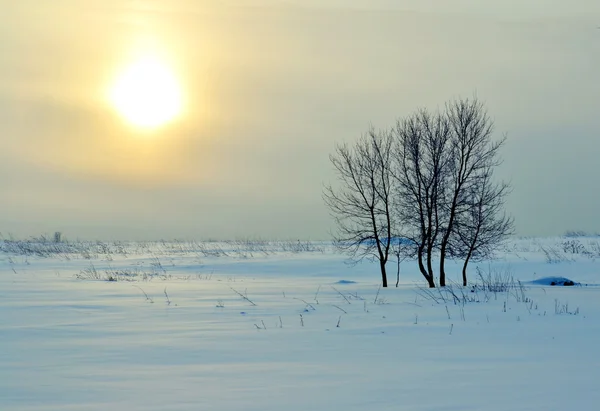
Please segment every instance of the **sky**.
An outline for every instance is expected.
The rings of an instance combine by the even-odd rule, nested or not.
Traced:
[[[498,177],[512,181],[513,191],[506,206],[520,235],[556,235],[568,230],[600,231],[600,181],[597,177],[600,147],[600,2],[593,0],[558,1],[396,0],[153,0],[0,0],[0,194],[0,233],[24,237],[60,231],[70,239],[252,238],[327,239],[333,224],[321,196],[323,185],[336,179],[328,158],[337,143],[356,140],[371,124],[382,129],[421,107],[436,109],[452,98],[477,96],[486,103],[498,136],[508,136]],[[161,61],[175,77],[181,89],[182,113],[172,121],[155,129],[140,129],[126,120],[108,97],[116,79],[134,63],[148,54]]]

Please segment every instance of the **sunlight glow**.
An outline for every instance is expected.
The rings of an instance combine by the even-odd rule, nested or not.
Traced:
[[[160,61],[152,58],[145,58],[137,61],[131,65],[122,72],[110,90],[110,97],[111,103],[120,115],[131,124],[139,128],[152,129],[171,122],[182,113],[182,96],[180,87],[174,74],[167,66]]]

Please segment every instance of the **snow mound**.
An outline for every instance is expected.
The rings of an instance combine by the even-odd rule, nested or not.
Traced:
[[[340,280],[335,283],[337,284],[356,284],[356,281],[348,280]]]
[[[555,286],[571,286],[580,285],[580,284],[569,279],[564,277],[545,277],[533,281],[530,283],[538,285]]]

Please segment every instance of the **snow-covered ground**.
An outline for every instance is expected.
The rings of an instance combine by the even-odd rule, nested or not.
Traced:
[[[327,243],[313,243],[244,241],[224,243],[84,243],[62,244],[0,241],[0,411],[102,410],[123,411],[174,410],[462,410],[590,410],[599,408],[600,286],[600,238],[513,239],[495,261],[480,263],[485,285],[477,279],[475,263],[470,270],[471,279],[480,286],[429,292],[413,262],[403,262],[399,288],[395,288],[395,264],[390,264],[390,289],[379,289],[378,265],[366,262],[352,266]],[[580,285],[566,287],[549,284],[567,278]],[[459,280],[460,266],[449,264],[454,280]],[[500,277],[510,284],[506,290],[493,280]]]

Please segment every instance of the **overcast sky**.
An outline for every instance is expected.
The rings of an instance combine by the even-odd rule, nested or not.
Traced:
[[[354,140],[372,124],[383,129],[421,106],[435,109],[451,98],[476,95],[486,103],[499,135],[509,135],[499,176],[512,181],[514,189],[508,204],[520,235],[554,235],[571,228],[600,232],[600,2],[596,0],[454,0],[244,0],[154,0],[0,0],[0,216],[0,233],[27,236],[61,231],[69,238],[133,239],[265,237],[327,239],[331,221],[321,199],[322,185],[334,179],[328,157],[336,142]],[[139,131],[122,120],[105,98],[109,85],[140,47],[151,48],[171,67],[184,91],[185,111],[178,120],[153,132]]]

